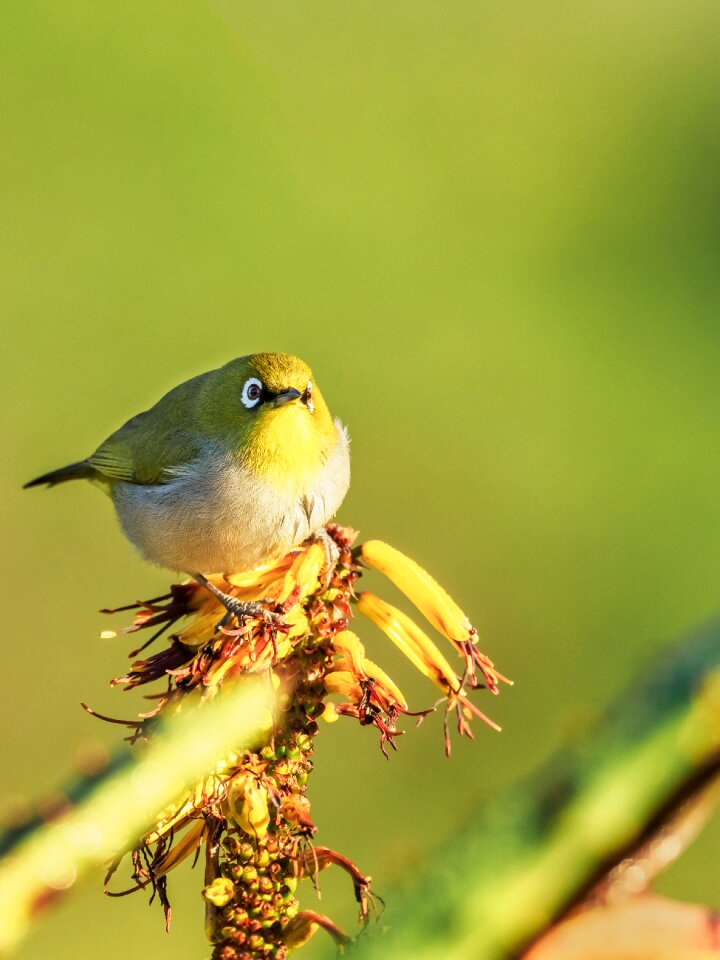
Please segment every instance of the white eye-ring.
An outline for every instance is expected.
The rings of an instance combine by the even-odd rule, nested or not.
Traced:
[[[261,401],[263,392],[263,384],[258,378],[249,378],[245,383],[242,390],[241,399],[246,408],[252,409],[258,406]]]
[[[304,401],[310,413],[313,414],[314,412],[314,403],[312,399],[312,381],[308,381],[304,397]]]

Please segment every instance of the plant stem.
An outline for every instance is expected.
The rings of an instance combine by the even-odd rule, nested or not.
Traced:
[[[642,845],[681,805],[720,771],[720,622],[714,622],[690,636],[669,652],[607,712],[591,733],[570,747],[558,751],[536,773],[482,808],[468,825],[431,856],[423,873],[400,895],[388,896],[387,935],[371,938],[359,949],[358,960],[432,960],[494,960],[515,956],[580,899],[618,863]]]
[[[266,683],[244,681],[224,687],[222,696],[196,707],[184,702],[182,711],[161,723],[150,744],[142,749],[119,751],[102,774],[74,784],[72,791],[78,801],[49,824],[34,825],[14,842],[4,842],[9,851],[0,861],[0,952],[5,952],[24,936],[31,921],[43,908],[70,889],[91,869],[115,858],[134,845],[164,808],[228,753],[254,744],[263,726],[266,732],[274,699]]]

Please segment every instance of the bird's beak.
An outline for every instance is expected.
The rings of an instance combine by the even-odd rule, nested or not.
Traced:
[[[303,395],[297,389],[289,388],[276,394],[275,395],[270,402],[271,407],[278,407],[295,400],[301,397]]]

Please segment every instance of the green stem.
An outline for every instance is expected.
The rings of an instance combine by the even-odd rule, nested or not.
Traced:
[[[74,784],[73,793],[79,802],[50,823],[32,827],[12,843],[3,844],[9,851],[0,861],[0,952],[5,952],[24,936],[32,920],[45,906],[76,885],[83,875],[131,848],[152,825],[159,811],[175,800],[227,754],[255,744],[263,726],[267,732],[274,699],[266,683],[244,681],[233,685],[225,684],[221,697],[194,707],[184,701],[182,711],[160,724],[150,744],[133,752],[126,750],[119,752],[102,774]]]
[[[367,941],[359,950],[358,960],[432,960],[496,960],[516,955],[606,874],[608,870],[643,843],[680,802],[709,781],[720,769],[720,623],[716,622],[695,633],[670,652],[619,700],[584,739],[556,754],[533,775],[481,809],[468,826],[432,855],[425,869],[402,895],[388,895],[390,907],[384,918],[390,932]]]

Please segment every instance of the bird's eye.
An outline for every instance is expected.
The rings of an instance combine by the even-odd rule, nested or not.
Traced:
[[[256,378],[250,378],[244,384],[241,397],[243,403],[246,408],[251,409],[257,407],[261,400],[263,392],[263,385],[261,381]]]

